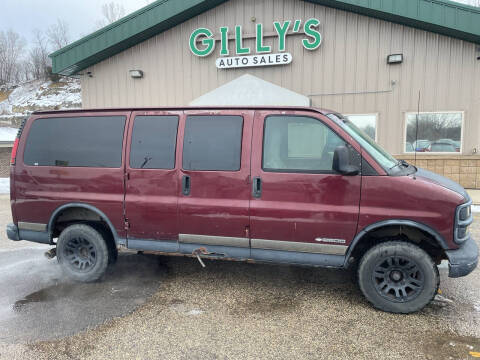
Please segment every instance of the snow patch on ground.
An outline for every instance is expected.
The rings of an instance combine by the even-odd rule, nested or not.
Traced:
[[[17,128],[5,127],[0,127],[0,142],[14,142],[17,134],[18,133],[18,129]]]
[[[8,178],[0,178],[0,194],[9,194],[10,192],[10,179]]]
[[[0,114],[9,115],[24,115],[26,111],[31,112],[40,109],[48,109],[81,108],[81,89],[80,82],[75,79],[67,79],[55,84],[50,81],[35,80],[21,84],[13,90],[6,100],[0,103]]]

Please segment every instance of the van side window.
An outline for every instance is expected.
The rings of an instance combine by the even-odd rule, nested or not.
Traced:
[[[265,119],[264,132],[263,161],[263,169],[266,171],[289,172],[307,172],[328,173],[332,172],[333,154],[336,147],[340,145],[345,145],[345,142],[327,126],[315,118],[296,116],[283,116],[270,116]]]
[[[186,120],[183,150],[183,169],[188,170],[201,170],[234,171],[240,170],[241,156],[241,147],[243,124],[243,118],[240,116],[188,116]]]
[[[91,167],[119,168],[122,164],[122,147],[126,116],[110,116],[82,117],[73,117],[38,118],[32,123],[28,136],[24,156],[24,163],[28,165],[37,166]]]
[[[135,116],[131,145],[130,158],[130,167],[138,169],[171,169],[175,168],[175,156],[178,122],[178,116]]]

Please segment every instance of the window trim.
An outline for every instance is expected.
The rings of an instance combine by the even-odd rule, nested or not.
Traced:
[[[445,155],[449,156],[454,155],[463,155],[464,141],[465,112],[466,111],[425,111],[421,112],[413,111],[408,111],[404,113],[403,135],[402,148],[402,154],[407,155],[413,155],[417,154],[430,156],[431,155]],[[405,147],[407,140],[407,136],[408,116],[413,114],[414,115],[418,114],[422,115],[423,114],[461,114],[461,129],[460,148],[460,152],[415,152],[417,151],[410,152],[406,152]]]
[[[335,134],[343,141],[348,145],[351,144],[346,140],[321,119],[310,115],[283,114],[279,113],[280,114],[272,114],[264,116],[263,123],[262,146],[261,165],[261,169],[263,172],[278,173],[285,173],[316,174],[320,174],[341,175],[332,170],[321,170],[289,169],[266,169],[264,166],[265,135],[266,134],[265,130],[267,119],[270,117],[276,117],[280,116],[289,117],[293,117],[310,118],[314,120],[318,121],[328,128],[331,131]],[[356,149],[353,150],[357,151]]]
[[[378,112],[376,113],[357,113],[341,114],[345,117],[348,118],[348,116],[375,116],[375,137],[374,141],[378,143],[378,132],[379,118],[379,114]]]
[[[128,115],[123,113],[119,114],[115,113],[111,114],[106,114],[98,115],[94,114],[90,115],[83,115],[74,113],[65,115],[61,114],[57,116],[52,116],[44,117],[40,116],[33,119],[30,123],[28,127],[27,137],[26,135],[22,151],[22,165],[26,167],[33,168],[58,168],[81,169],[123,169],[125,160],[125,139],[127,132],[129,117]],[[91,166],[72,166],[50,165],[36,165],[28,164],[25,160],[26,151],[31,133],[32,128],[35,122],[39,120],[74,118],[100,118],[103,117],[123,117],[124,121],[123,130],[121,138],[121,150],[120,166],[116,167],[108,166],[109,167]]]
[[[236,173],[242,171],[243,163],[243,145],[245,129],[245,118],[244,114],[186,114],[184,118],[184,124],[182,133],[181,146],[181,170],[185,172],[205,172],[209,173],[214,172],[227,172]],[[235,170],[204,170],[184,169],[185,137],[187,122],[188,117],[218,117],[223,116],[240,117],[242,120],[241,132],[240,137],[240,149],[239,153],[240,155],[239,168]]]
[[[172,114],[150,115],[145,115],[135,114],[133,117],[133,123],[131,127],[130,144],[128,154],[128,159],[127,168],[130,170],[139,171],[137,170],[148,171],[148,170],[155,171],[163,170],[168,171],[175,170],[177,167],[177,152],[179,136],[180,124],[180,116],[177,114]],[[174,158],[173,168],[140,168],[132,167],[131,160],[132,162],[132,155],[131,157],[133,146],[133,138],[135,127],[135,122],[137,117],[177,117],[177,127],[175,135]]]

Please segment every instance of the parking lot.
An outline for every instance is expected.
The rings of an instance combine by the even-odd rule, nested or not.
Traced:
[[[23,242],[15,243],[7,240],[2,229],[0,246],[0,359],[96,359],[100,358],[179,359],[352,359],[470,359],[480,350],[480,269],[462,279],[448,279],[445,266],[440,267],[442,296],[419,313],[408,315],[394,315],[375,310],[366,301],[355,284],[351,272],[283,266],[206,261],[206,268],[202,268],[196,259],[125,253],[120,255],[117,266],[110,268],[103,282],[91,284],[71,284],[62,275],[55,260],[47,260],[42,253],[50,247]],[[10,220],[9,195],[0,195],[0,225],[3,229]],[[480,217],[478,213],[472,229],[476,239],[480,239]]]

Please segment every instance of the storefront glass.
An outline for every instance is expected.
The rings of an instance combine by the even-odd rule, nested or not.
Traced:
[[[406,133],[405,152],[440,153],[457,153],[461,152],[462,144],[462,136],[463,116],[463,112],[443,112],[439,113],[408,113],[406,116]]]

